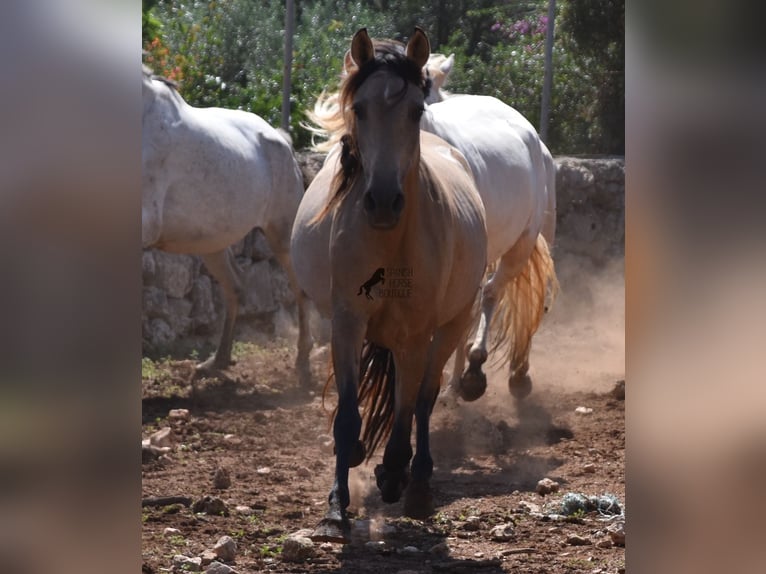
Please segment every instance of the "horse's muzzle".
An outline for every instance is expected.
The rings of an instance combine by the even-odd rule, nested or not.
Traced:
[[[375,194],[371,191],[366,191],[363,197],[363,206],[370,226],[376,229],[383,230],[392,229],[397,225],[404,207],[405,201],[404,195],[400,190],[394,194],[378,194],[377,200]]]

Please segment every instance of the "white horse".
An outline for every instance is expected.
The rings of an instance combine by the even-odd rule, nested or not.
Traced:
[[[431,87],[425,102],[431,102],[421,120],[421,129],[434,133],[461,151],[470,165],[487,214],[488,261],[495,263],[495,272],[484,287],[482,295],[482,313],[478,329],[470,348],[460,344],[457,349],[453,375],[446,390],[448,395],[458,394],[465,400],[476,400],[486,390],[486,377],[481,368],[489,353],[489,331],[491,325],[498,335],[495,341],[497,347],[507,343],[510,361],[509,391],[516,397],[523,398],[531,391],[531,380],[528,375],[531,341],[544,315],[548,290],[554,296],[558,285],[549,247],[554,241],[556,220],[555,165],[549,151],[531,124],[518,112],[496,98],[470,95],[452,95],[441,90],[454,64],[454,55],[432,54],[425,68]],[[319,98],[310,117],[317,126],[314,132],[331,138],[316,148],[328,149],[336,143],[339,126],[342,122],[337,93],[329,93]],[[354,71],[354,62],[346,55],[342,78]],[[469,368],[463,372],[467,352],[469,360]]]
[[[168,252],[199,255],[211,273],[221,285],[225,301],[225,319],[220,343],[214,355],[197,367],[201,370],[214,372],[230,366],[234,324],[238,308],[241,285],[236,264],[229,247],[257,226],[262,229],[276,257],[285,270],[296,298],[299,318],[298,352],[296,364],[302,383],[306,384],[310,379],[308,356],[311,346],[304,296],[298,288],[289,258],[290,234],[294,217],[303,194],[302,176],[289,143],[260,117],[248,112],[216,108],[195,108],[184,101],[171,81],[156,77],[144,65],[142,81],[142,248],[157,248]]]
[[[426,102],[430,103],[421,122],[422,129],[440,136],[462,152],[471,167],[487,213],[488,261],[497,262],[495,272],[484,287],[480,325],[468,352],[469,368],[461,377],[466,351],[461,345],[456,353],[455,368],[448,390],[459,392],[464,400],[474,400],[483,394],[487,380],[480,367],[487,360],[489,332],[494,317],[500,339],[495,344],[503,343],[502,337],[509,333],[510,363],[509,391],[520,399],[531,391],[531,380],[528,375],[531,341],[545,311],[545,299],[548,286],[554,295],[557,285],[553,263],[549,251],[554,241],[556,218],[555,167],[552,156],[532,125],[516,110],[493,97],[477,95],[451,94],[442,89],[454,64],[454,55],[432,54],[426,68],[433,85]],[[504,312],[494,316],[495,309],[500,300],[507,301]]]

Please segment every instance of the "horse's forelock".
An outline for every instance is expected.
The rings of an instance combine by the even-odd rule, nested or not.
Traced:
[[[335,190],[326,206],[313,220],[317,222],[329,213],[343,198],[352,185],[359,173],[359,163],[354,135],[356,131],[356,118],[352,108],[354,96],[369,77],[379,70],[388,69],[405,80],[402,96],[411,82],[423,90],[424,98],[428,97],[431,84],[430,80],[421,68],[406,56],[404,44],[391,40],[373,40],[376,56],[359,67],[349,69],[340,86],[338,112],[343,119],[343,124],[340,128],[343,134],[340,138],[341,154],[340,161],[341,169],[335,176],[332,186]]]

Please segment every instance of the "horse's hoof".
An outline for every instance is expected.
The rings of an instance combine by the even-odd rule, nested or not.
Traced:
[[[345,517],[341,520],[325,518],[321,521],[309,538],[315,542],[330,542],[348,544],[351,540],[351,528],[350,521]]]
[[[388,472],[382,464],[378,464],[375,469],[376,482],[381,494],[382,500],[387,503],[395,503],[399,501],[403,492],[407,485],[408,480],[406,472],[394,473]]]
[[[469,402],[475,401],[485,393],[487,386],[487,379],[485,374],[479,369],[474,370],[470,368],[465,372],[461,378],[458,390],[460,396],[464,401]]]
[[[416,519],[423,520],[427,518],[433,514],[435,509],[432,492],[428,482],[418,481],[413,481],[409,486],[405,494],[404,509],[405,516]]]
[[[524,399],[531,393],[532,387],[532,381],[529,375],[525,373],[526,374],[512,374],[509,378],[508,387],[509,385],[509,391],[514,398],[518,400]]]
[[[352,450],[349,461],[349,467],[352,468],[358,466],[363,463],[366,458],[366,450],[363,443],[358,439]],[[337,456],[337,448],[335,445],[333,448],[333,454]]]
[[[484,364],[487,360],[488,356],[486,349],[479,347],[474,348],[470,348],[468,351],[468,359],[472,367],[479,367]]]

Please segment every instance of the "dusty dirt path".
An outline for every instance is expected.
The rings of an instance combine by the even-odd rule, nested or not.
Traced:
[[[142,509],[143,570],[158,573],[173,568],[173,555],[199,556],[225,534],[235,538],[239,549],[231,566],[239,572],[415,572],[616,573],[624,571],[624,547],[613,545],[607,527],[615,521],[590,511],[560,521],[547,515],[558,508],[564,492],[582,493],[588,496],[614,495],[625,504],[625,449],[624,402],[611,394],[616,381],[624,378],[624,286],[621,263],[596,272],[581,261],[565,261],[558,266],[563,292],[535,339],[532,358],[533,394],[516,404],[507,392],[505,369],[491,369],[487,394],[474,403],[436,406],[432,428],[433,482],[437,513],[427,522],[401,518],[401,504],[386,505],[380,501],[372,475],[381,453],[371,463],[352,470],[352,507],[357,519],[352,545],[316,545],[314,559],[299,563],[284,562],[281,554],[286,535],[315,526],[325,510],[334,464],[326,411],[322,411],[320,385],[312,395],[300,390],[292,366],[292,350],[288,343],[249,347],[232,371],[235,382],[197,381],[193,399],[190,392],[191,361],[169,361],[144,379],[143,436],[168,425],[172,430],[173,447],[166,457],[143,465],[143,496],[183,495],[196,501],[207,495],[223,499],[229,516],[200,514],[183,505]],[[560,484],[560,491],[543,497],[534,492],[538,481],[547,476]],[[218,467],[228,470],[232,485],[223,490],[214,488],[213,476]],[[190,409],[190,420],[168,419],[168,411],[177,408]],[[314,365],[316,381],[324,380],[327,364],[318,356]],[[498,541],[494,527],[507,524],[507,541]],[[588,414],[576,413],[577,406],[593,410]]]

